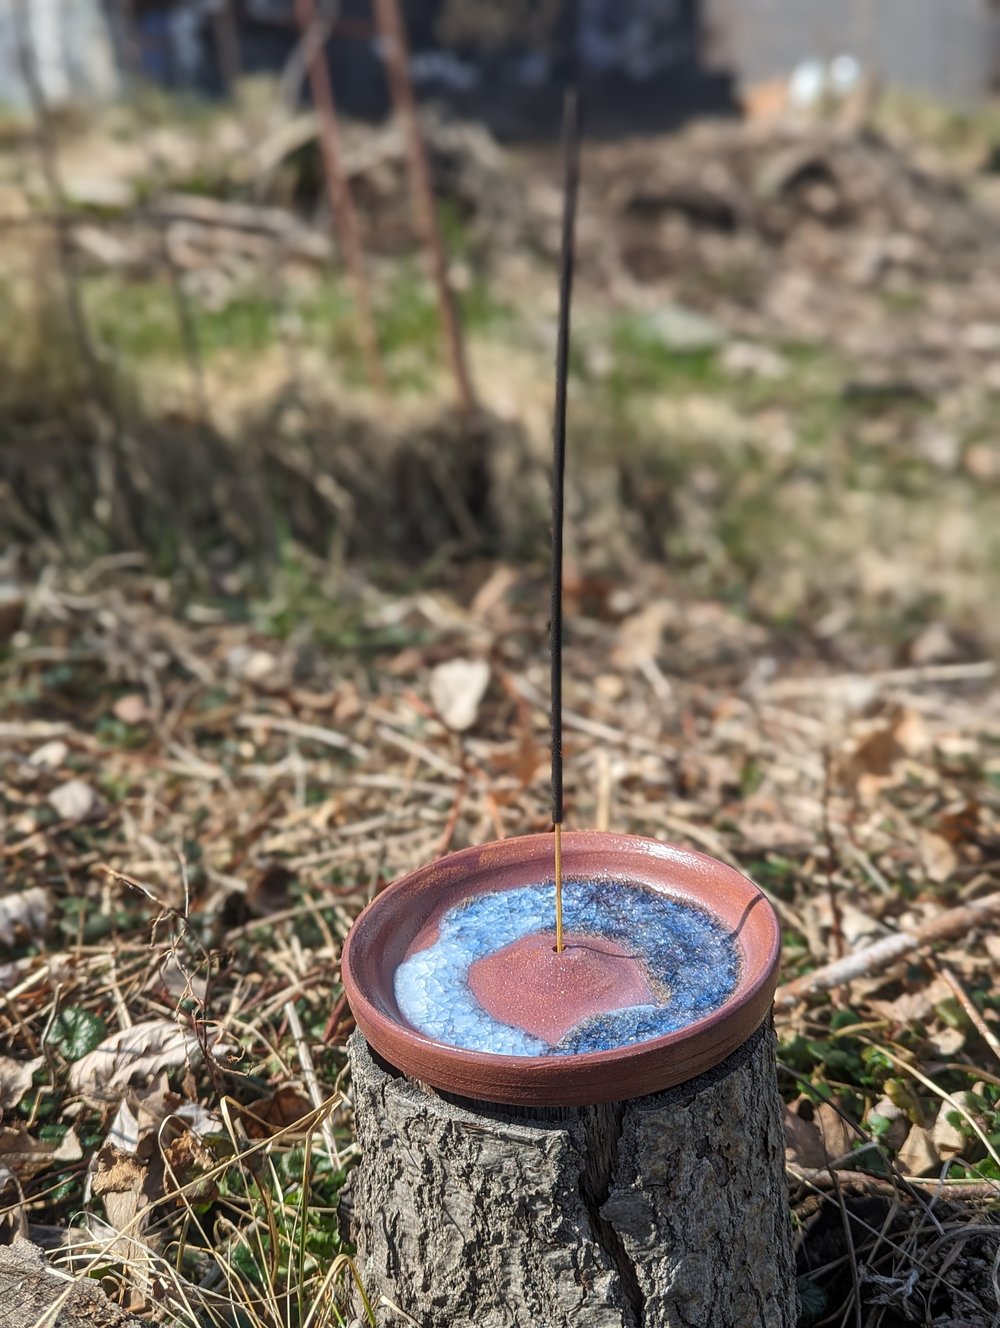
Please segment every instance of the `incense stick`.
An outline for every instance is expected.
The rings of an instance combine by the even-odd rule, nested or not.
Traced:
[[[563,133],[564,159],[564,183],[553,440],[550,650],[551,666],[551,773],[552,813],[555,841],[556,949],[559,954],[563,949],[561,832],[563,817],[562,686],[563,617],[562,610],[564,495],[567,389],[571,299],[573,278],[575,217],[579,172],[579,109],[577,91],[571,87],[565,97]]]

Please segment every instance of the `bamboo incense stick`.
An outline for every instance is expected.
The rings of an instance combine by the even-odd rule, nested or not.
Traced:
[[[556,952],[561,953],[563,949],[562,875],[563,767],[562,737],[563,553],[564,497],[568,361],[572,286],[573,281],[575,217],[579,174],[579,105],[577,91],[571,87],[566,93],[563,125],[564,183],[553,440],[551,596],[550,632],[551,696],[550,704],[552,817],[555,843],[555,874]]]

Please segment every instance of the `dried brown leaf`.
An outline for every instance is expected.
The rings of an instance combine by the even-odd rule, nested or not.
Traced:
[[[89,784],[79,779],[72,779],[58,786],[49,793],[48,802],[62,820],[76,823],[91,819],[99,814],[103,805],[100,796]]]
[[[870,998],[867,1003],[872,1012],[890,1021],[893,1030],[904,1028],[919,1028],[931,1019],[936,1005],[952,996],[951,990],[943,977],[939,976],[913,989],[904,991],[891,1000]]]
[[[437,665],[431,673],[430,690],[432,703],[448,727],[457,732],[463,732],[473,726],[490,678],[490,668],[487,661],[480,659],[454,659]]]
[[[970,1140],[960,1127],[949,1118],[956,1115],[956,1108],[946,1101],[941,1106],[931,1132],[931,1143],[934,1150],[941,1159],[948,1159],[962,1154],[970,1145]],[[971,1095],[962,1093],[959,1098],[968,1102]]]
[[[909,661],[912,665],[922,666],[955,659],[959,657],[960,651],[946,624],[939,622],[931,622],[921,629],[908,645],[906,653]]]
[[[784,1120],[787,1160],[800,1167],[813,1169],[827,1166],[850,1153],[857,1134],[830,1103],[815,1104],[809,1098],[801,1097],[794,1104],[785,1107]]]
[[[929,1045],[936,1055],[946,1059],[955,1058],[965,1045],[967,1038],[965,1029],[948,1024],[940,1023],[928,1032],[927,1039]]]
[[[865,801],[871,800],[881,788],[894,782],[900,774],[899,768],[905,758],[916,755],[926,749],[928,738],[925,724],[919,713],[899,705],[888,722],[869,733],[853,748],[847,759],[845,775],[858,797]]]
[[[108,1037],[92,1051],[73,1064],[70,1070],[70,1086],[74,1092],[103,1101],[116,1097],[136,1078],[147,1078],[161,1070],[186,1064],[199,1054],[199,1044],[195,1035],[167,1019],[153,1019],[138,1024]]]
[[[191,1203],[210,1203],[218,1196],[218,1185],[210,1174],[215,1166],[216,1160],[213,1154],[192,1130],[185,1130],[163,1148],[163,1157],[165,1168],[165,1192],[171,1193],[184,1188],[186,1200]]]
[[[541,746],[537,741],[530,725],[526,724],[522,730],[517,749],[514,771],[523,790],[530,785],[543,762],[545,754]]]
[[[810,1120],[805,1119],[789,1106],[785,1104],[783,1116],[786,1161],[795,1166],[810,1170],[821,1168],[826,1164],[826,1155],[818,1127]]]
[[[814,1108],[813,1119],[819,1131],[828,1159],[833,1161],[850,1153],[858,1134],[830,1103],[824,1102]]]
[[[12,1177],[23,1183],[51,1166],[57,1146],[52,1142],[36,1140],[22,1127],[0,1127],[0,1191]]]
[[[783,853],[802,852],[811,847],[815,841],[815,836],[806,828],[784,820],[754,820],[748,817],[738,821],[738,827],[745,849],[756,852],[779,852]]]
[[[31,1085],[33,1074],[43,1064],[44,1058],[40,1056],[31,1060],[20,1062],[5,1056],[0,1056],[0,1120],[5,1111],[9,1111],[19,1103],[24,1094]]]
[[[919,1176],[935,1174],[940,1168],[941,1159],[935,1148],[932,1131],[918,1125],[913,1125],[897,1154],[896,1162],[906,1175]]]
[[[888,1097],[882,1097],[877,1101],[872,1109],[872,1113],[889,1122],[888,1127],[882,1137],[882,1142],[890,1148],[896,1150],[903,1144],[910,1127],[910,1123],[900,1107]],[[870,1130],[873,1126],[869,1117],[868,1124]]]
[[[161,1141],[169,1141],[188,1128],[200,1138],[223,1135],[225,1130],[220,1117],[198,1103],[187,1100],[169,1088],[166,1073],[161,1073],[148,1088],[131,1090],[126,1101],[135,1111],[135,1126],[133,1132],[137,1140],[154,1132]]]
[[[951,807],[937,818],[935,829],[949,844],[958,846],[975,840],[979,832],[980,824],[981,805],[976,799],[969,799]]]
[[[670,601],[660,600],[651,603],[623,620],[618,628],[616,645],[611,655],[612,662],[617,668],[626,669],[639,667],[645,662],[656,657],[660,648],[665,628],[672,618],[675,611]]]
[[[476,592],[469,607],[470,616],[478,621],[488,620],[505,599],[508,593],[517,582],[519,578],[517,570],[509,565],[500,563],[492,571]]]
[[[69,745],[61,739],[51,739],[33,751],[28,758],[28,764],[33,767],[41,769],[55,770],[62,766],[69,754]]]
[[[0,944],[11,946],[25,941],[39,939],[44,936],[48,928],[51,911],[51,900],[49,892],[45,887],[32,887],[19,893],[11,893],[0,896]]]
[[[952,878],[958,865],[958,856],[949,840],[940,834],[921,828],[918,833],[921,855],[925,872],[930,880],[939,884],[946,882]]]
[[[141,1237],[150,1220],[152,1203],[162,1192],[162,1161],[157,1155],[152,1165],[133,1154],[116,1147],[107,1141],[97,1153],[93,1164],[92,1193],[102,1198],[108,1223],[116,1231],[123,1234],[123,1239],[111,1243],[109,1253],[128,1262],[142,1283],[148,1274],[149,1253],[142,1241]]]
[[[493,765],[496,770],[511,774],[516,778],[521,789],[528,788],[546,758],[546,752],[537,740],[530,723],[527,719],[520,729],[516,747],[511,753],[501,752],[493,756]]]
[[[147,723],[151,717],[148,705],[145,699],[141,694],[134,693],[123,696],[116,701],[112,708],[114,716],[123,723],[129,726],[136,726]]]
[[[309,1098],[298,1088],[292,1085],[284,1085],[268,1096],[251,1102],[243,1110],[243,1119],[248,1135],[253,1138],[265,1138],[297,1122],[310,1114],[313,1108]]]
[[[92,1188],[94,1194],[102,1196],[112,1193],[125,1193],[140,1190],[145,1180],[146,1165],[135,1153],[119,1148],[109,1142],[104,1143],[96,1156]]]
[[[83,1150],[74,1126],[70,1127],[61,1141],[57,1145],[53,1154],[53,1161],[61,1163],[77,1162],[83,1158]]]

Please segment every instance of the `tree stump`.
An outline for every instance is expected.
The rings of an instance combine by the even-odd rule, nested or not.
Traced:
[[[350,1044],[360,1161],[352,1179],[348,1206],[361,1277],[381,1325],[417,1324],[424,1328],[786,1328],[796,1324],[797,1306],[772,1029],[765,1025],[716,1069],[670,1090],[630,1101],[580,1108],[512,1108],[449,1097],[402,1075],[376,1057],[358,1032]]]
[[[87,1328],[142,1328],[143,1322],[108,1299],[95,1281],[86,1276],[73,1277],[48,1265],[38,1247],[26,1241],[20,1241],[9,1247],[0,1247],[0,1323],[5,1328]]]

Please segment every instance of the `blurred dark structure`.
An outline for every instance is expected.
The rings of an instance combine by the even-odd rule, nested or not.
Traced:
[[[501,138],[547,137],[557,131],[561,91],[572,74],[584,87],[589,135],[664,129],[698,114],[734,111],[743,90],[787,78],[798,67],[844,58],[876,80],[957,104],[975,103],[1000,86],[1000,0],[670,0],[404,0],[403,9],[411,49],[410,74],[420,94],[486,123]],[[137,31],[141,67],[147,78],[168,87],[224,97],[239,74],[284,73],[289,98],[296,96],[304,78],[293,0],[30,0],[0,0],[0,104],[24,104],[12,37],[14,5],[23,3],[37,57],[40,80],[50,102],[115,96],[119,72],[130,67],[123,47]],[[370,0],[326,0],[317,10],[330,16],[327,56],[338,106],[348,114],[374,119],[387,114],[390,100]]]
[[[729,71],[704,69],[701,57],[699,0],[479,0],[407,0],[403,7],[411,47],[410,73],[422,97],[444,102],[458,112],[484,121],[501,137],[549,136],[558,126],[562,90],[571,74],[580,77],[587,92],[589,132],[665,127],[699,112],[734,110]],[[297,38],[293,0],[141,0],[136,4],[146,73],[169,86],[194,86],[213,94],[225,91],[217,16],[227,6],[237,29],[244,72],[275,72],[293,60]],[[338,105],[348,113],[372,119],[387,113],[389,99],[369,0],[342,0],[332,21],[328,57]]]
[[[406,0],[404,11],[410,37],[413,77],[423,96],[445,101],[459,111],[485,120],[502,137],[549,133],[556,122],[559,92],[573,69],[587,90],[588,123],[591,133],[662,127],[695,114],[734,109],[733,89],[783,78],[805,61],[852,56],[863,69],[887,83],[956,103],[974,102],[996,88],[1000,71],[1000,5],[994,0],[750,0],[455,0]],[[245,72],[276,71],[293,56],[296,37],[292,0],[141,0],[137,5],[147,72],[165,83],[223,91],[219,13],[232,14]],[[369,0],[345,0],[336,6],[329,57],[338,102],[347,112],[375,118],[387,110],[388,101]]]

